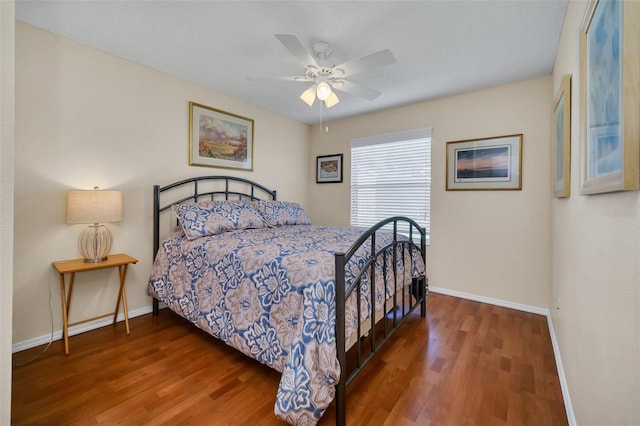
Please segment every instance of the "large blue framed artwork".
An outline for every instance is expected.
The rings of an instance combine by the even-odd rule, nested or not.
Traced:
[[[582,25],[580,50],[581,72],[582,168],[581,194],[593,194],[640,189],[640,136],[639,123],[640,65],[640,25],[640,3],[632,1],[606,0],[592,0],[588,3]]]

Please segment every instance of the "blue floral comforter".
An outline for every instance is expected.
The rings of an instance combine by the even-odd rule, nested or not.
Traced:
[[[292,424],[304,425],[316,423],[334,398],[336,384],[340,376],[340,367],[337,360],[335,336],[335,252],[345,252],[362,232],[352,228],[334,228],[306,225],[233,231],[189,241],[181,230],[173,233],[164,240],[156,257],[149,284],[149,293],[166,304],[174,311],[200,328],[253,358],[282,372],[275,407],[275,415]],[[410,284],[411,276],[424,271],[424,265],[419,255],[417,263],[398,257],[397,272],[406,285]],[[355,340],[357,318],[355,297],[350,297],[347,303],[347,341]],[[383,299],[392,296],[393,288],[383,288],[382,279],[376,279],[376,306],[381,307]],[[347,268],[347,285],[365,260],[365,254],[355,255]],[[361,305],[366,308],[371,305],[366,287],[361,295]],[[385,237],[378,234],[377,244],[381,246],[393,240],[391,234]],[[377,274],[384,273],[380,261],[376,266]],[[361,320],[369,319],[370,313],[364,312]],[[364,247],[364,253],[369,253],[370,248]]]

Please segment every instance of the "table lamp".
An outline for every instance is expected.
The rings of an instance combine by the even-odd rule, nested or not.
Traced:
[[[112,245],[112,236],[110,231],[101,223],[121,221],[123,217],[123,210],[122,193],[118,191],[104,191],[96,187],[92,190],[73,190],[68,192],[66,222],[72,224],[80,223],[85,224],[91,224],[79,235],[78,246],[85,262],[96,263],[106,260]]]

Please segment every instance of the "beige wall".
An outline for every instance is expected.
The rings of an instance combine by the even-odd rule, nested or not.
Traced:
[[[317,224],[348,225],[349,215],[349,139],[423,127],[433,127],[432,243],[428,250],[430,284],[439,287],[545,308],[554,307],[560,299],[560,309],[551,311],[577,423],[583,425],[640,424],[640,265],[640,198],[638,192],[590,196],[579,196],[580,163],[579,76],[578,30],[586,3],[570,1],[552,78],[537,79],[329,123],[328,134],[315,125],[309,137],[308,127],[204,89],[17,22],[16,31],[15,229],[4,227],[12,184],[5,180],[5,163],[13,154],[13,143],[6,125],[6,87],[11,88],[13,70],[7,64],[7,40],[13,35],[5,21],[13,16],[12,2],[2,2],[2,151],[2,231],[1,238],[3,295],[10,289],[11,269],[5,262],[14,254],[13,342],[45,335],[49,332],[48,293],[50,287],[55,330],[61,330],[58,281],[49,264],[53,260],[77,256],[76,239],[82,227],[64,224],[64,202],[67,189],[97,186],[123,190],[125,199],[125,221],[109,225],[115,237],[114,251],[125,251],[142,260],[130,270],[128,295],[131,309],[149,306],[145,291],[151,260],[151,185],[220,170],[187,166],[187,102],[192,100],[256,119],[256,163],[254,173],[228,172],[257,180],[279,190],[279,198],[303,202]],[[445,192],[445,142],[515,133],[524,133],[523,191]],[[550,199],[550,108],[563,74],[572,74],[572,185],[569,199]],[[112,272],[79,278],[71,316],[96,315],[112,308],[117,277]],[[315,156],[345,153],[344,184],[315,185]],[[0,424],[9,416],[10,366],[3,357]],[[0,334],[4,358],[6,341],[11,339],[10,302],[3,296]],[[89,288],[89,281],[110,283],[106,288]],[[308,164],[308,168],[291,168],[291,164]],[[11,233],[15,233],[15,245],[11,246]]]
[[[14,177],[13,173],[14,145],[14,104],[15,88],[14,79],[15,33],[14,28],[15,10],[13,1],[0,1],[0,424],[5,425],[11,424],[11,379],[12,313],[13,269],[12,265],[13,257],[13,191]]]
[[[125,220],[107,225],[115,237],[112,252],[125,252],[141,260],[129,269],[127,292],[130,311],[150,306],[146,290],[152,259],[152,185],[169,183],[186,177],[209,174],[229,174],[252,179],[278,190],[278,199],[307,203],[307,160],[309,156],[309,126],[277,115],[145,67],[90,48],[22,23],[16,22],[16,101],[14,295],[13,343],[47,335],[51,329],[48,302],[51,288],[54,329],[61,330],[61,311],[58,278],[51,266],[51,261],[79,257],[76,240],[84,225],[66,225],[65,220],[66,192],[71,189],[90,189],[96,185],[104,189],[116,189],[124,192]],[[252,118],[255,122],[254,172],[188,166],[188,104],[189,100]],[[70,313],[71,321],[99,315],[113,310],[117,288],[117,270],[78,274]]]
[[[350,139],[432,126],[432,167],[431,244],[426,252],[431,286],[548,309],[550,268],[549,248],[550,170],[550,106],[552,101],[551,78],[546,77],[519,83],[384,111],[329,123],[329,132],[314,126],[312,132],[309,203],[312,217],[316,223],[331,225],[349,225]],[[446,163],[446,142],[511,134],[523,133],[523,189],[519,191],[445,191]],[[344,153],[344,183],[315,185],[315,159],[317,155]]]
[[[580,195],[580,161],[581,149],[579,108],[580,104],[579,31],[586,3],[571,1],[568,7],[553,74],[554,91],[558,91],[563,74],[572,74],[571,165],[571,194],[569,199],[553,199],[551,207],[551,219],[552,281],[555,285],[550,303],[560,299],[560,309],[551,312],[577,423],[581,425],[640,425],[640,197],[637,191],[621,193],[586,196]]]

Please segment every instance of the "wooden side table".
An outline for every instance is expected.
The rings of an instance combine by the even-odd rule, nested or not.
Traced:
[[[63,324],[63,334],[65,350],[65,355],[69,354],[68,333],[68,327],[113,315],[113,323],[115,325],[119,309],[120,303],[122,300],[127,336],[130,332],[125,287],[125,281],[128,265],[137,263],[138,260],[125,254],[116,254],[108,256],[107,260],[96,263],[88,263],[81,259],[65,260],[52,262],[52,265],[60,275]],[[73,323],[68,323],[69,311],[74,281],[75,273],[103,269],[113,267],[118,267],[120,280],[120,285],[115,310],[114,312],[77,322]],[[70,274],[68,292],[66,291],[65,274]]]

